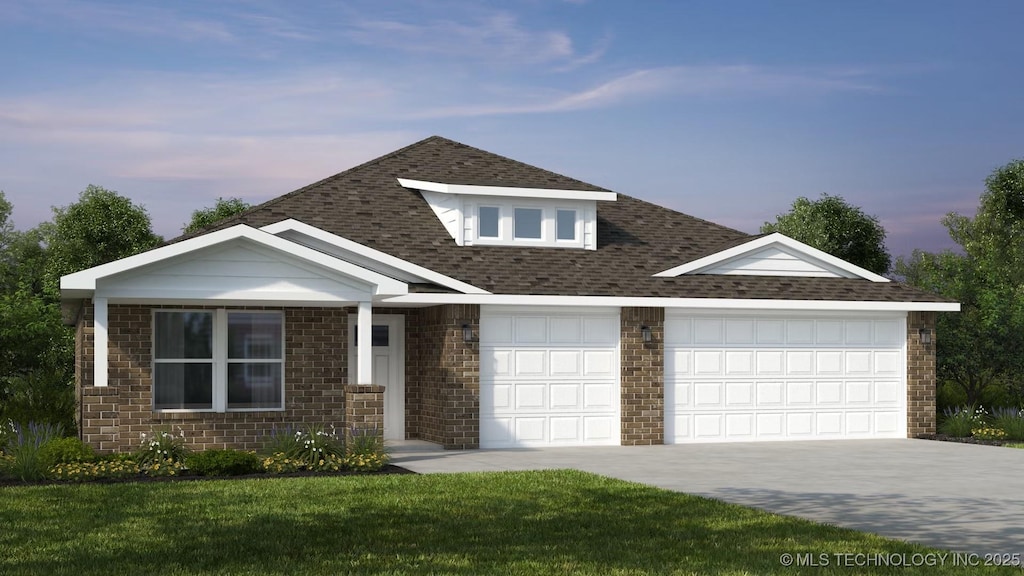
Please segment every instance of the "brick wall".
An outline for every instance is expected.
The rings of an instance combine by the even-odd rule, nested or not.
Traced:
[[[907,436],[913,438],[925,434],[934,434],[936,430],[936,374],[935,349],[936,335],[935,331],[936,319],[936,312],[909,312],[907,322]],[[919,331],[923,328],[930,332],[933,341],[928,344],[921,343]]]
[[[653,308],[622,307],[621,315],[621,445],[647,445],[664,444],[664,308]],[[641,329],[644,325],[650,327],[652,332],[651,342],[644,342]]]
[[[369,385],[347,384],[344,388],[345,424],[348,429],[356,428],[362,431],[375,430],[379,436],[383,434],[384,426],[384,395],[385,387],[378,385]]]
[[[467,323],[472,327],[475,335],[479,335],[480,308],[476,305],[445,305],[410,311],[407,321],[407,387],[407,437],[422,439],[440,444],[449,449],[479,448],[479,342],[464,342],[462,326]]]
[[[285,308],[285,410],[272,412],[186,413],[155,413],[152,409],[151,351],[152,314],[149,306],[111,305],[109,309],[109,359],[108,388],[92,387],[93,309],[89,302],[80,318],[76,333],[76,387],[79,393],[80,431],[82,439],[101,452],[135,450],[140,444],[140,434],[150,432],[159,427],[170,427],[174,433],[183,432],[193,449],[226,448],[255,449],[261,447],[264,435],[275,426],[294,424],[315,424],[345,426],[344,387],[347,381],[347,308]]]

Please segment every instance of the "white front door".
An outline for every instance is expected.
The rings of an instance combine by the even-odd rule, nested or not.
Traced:
[[[384,438],[390,440],[403,440],[405,436],[405,391],[404,358],[404,315],[380,315],[374,314],[372,330],[372,366],[373,384],[384,386]],[[350,383],[356,383],[357,373],[356,333],[357,319],[356,314],[349,314],[348,370]]]

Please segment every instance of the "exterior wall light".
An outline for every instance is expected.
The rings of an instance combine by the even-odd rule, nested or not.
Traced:
[[[474,335],[472,325],[468,323],[463,323],[461,327],[463,339],[466,343],[479,341]]]
[[[643,342],[648,343],[652,341],[653,336],[651,327],[644,324],[641,328],[641,333]]]
[[[932,341],[932,334],[930,329],[926,328],[920,328],[918,332],[919,336],[919,341],[923,344],[930,344]]]

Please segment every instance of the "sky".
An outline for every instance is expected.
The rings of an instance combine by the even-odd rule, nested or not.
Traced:
[[[950,211],[973,215],[987,174],[1024,154],[1024,44],[1019,37],[1024,1],[835,1],[479,0],[308,2],[260,0],[172,1],[0,0],[0,188],[14,205],[14,222],[23,230],[51,218],[51,207],[69,205],[89,183],[115,190],[148,209],[157,234],[177,236],[193,211],[228,196],[258,204],[433,134],[437,134],[753,234],[801,196],[839,195],[883,222],[893,255],[954,247],[940,220]]]

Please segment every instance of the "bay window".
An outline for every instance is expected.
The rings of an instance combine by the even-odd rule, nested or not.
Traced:
[[[153,387],[154,410],[202,410],[219,412],[242,410],[283,410],[283,379],[284,359],[283,316],[281,312],[212,310],[200,311],[154,310]]]

